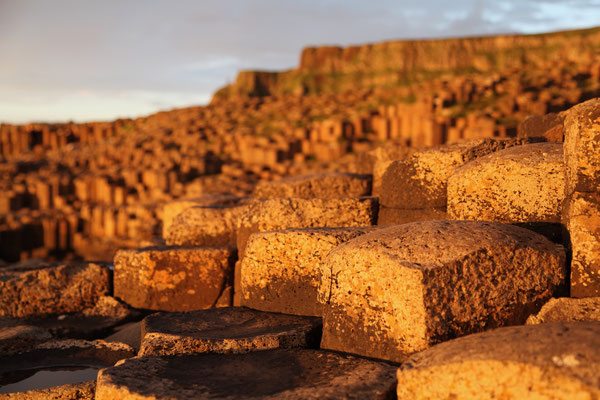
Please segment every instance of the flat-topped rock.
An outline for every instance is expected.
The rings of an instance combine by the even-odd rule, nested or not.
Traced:
[[[331,250],[340,244],[370,231],[372,227],[352,228],[316,228],[290,229],[257,233],[250,236],[241,266],[241,304],[255,309],[299,315],[322,316],[321,306],[317,300],[318,286],[321,280],[324,259]]]
[[[169,229],[174,219],[185,210],[192,207],[202,207],[225,206],[233,206],[244,200],[244,198],[232,195],[208,195],[192,198],[185,198],[166,203],[162,208],[163,237]]]
[[[144,318],[142,331],[143,339],[139,355],[170,355],[200,353],[242,353],[252,351],[281,348],[294,348],[299,347],[318,348],[321,335],[322,322],[320,318],[271,313],[253,310],[241,307],[231,307],[180,313],[159,313]]]
[[[564,154],[566,173],[566,192],[568,196],[574,192],[598,192],[600,187],[600,149],[598,145],[600,141],[600,99],[596,98],[577,105],[567,111],[564,123],[565,129]]]
[[[552,298],[544,305],[537,315],[531,315],[527,320],[526,324],[534,324],[558,322],[593,321],[600,321],[600,297],[592,297],[588,298]]]
[[[321,347],[378,358],[399,361],[440,341],[503,325],[524,323],[527,317],[539,308],[565,280],[565,253],[562,247],[531,231],[513,226],[498,223],[467,221],[430,221],[382,228],[342,244],[328,254],[318,298],[323,304],[323,336]]]
[[[199,206],[187,208],[171,221],[170,225],[164,231],[164,237],[168,246],[230,246],[235,247],[237,240],[237,231],[242,215],[246,209],[246,205],[242,203],[231,205],[222,205],[207,207],[201,207]]]
[[[371,193],[371,183],[372,179],[370,175],[365,175],[341,172],[323,172],[316,174],[293,176],[273,181],[260,181],[255,188],[253,195],[258,198],[325,198],[330,199],[335,198],[369,196]]]
[[[309,398],[330,399],[388,399],[395,389],[394,367],[373,361],[319,350],[296,349],[292,350],[271,350],[239,354],[207,354],[180,356],[142,357],[128,360],[118,366],[102,370],[99,375],[95,400],[122,399],[126,400],[195,399],[305,399]]]
[[[474,159],[502,149],[526,143],[533,139],[504,139],[500,140],[490,139],[473,140],[457,144],[442,146],[417,152],[408,158],[392,162],[383,175],[379,194],[380,204],[388,208],[409,209],[417,209],[446,207],[447,180],[456,168]]]
[[[248,239],[251,233],[292,228],[331,227],[356,227],[373,225],[376,221],[378,203],[376,198],[370,197],[357,197],[355,198],[323,199],[300,199],[296,198],[256,199],[251,201],[247,210],[241,220],[237,239],[241,259]]]
[[[440,344],[414,356],[402,365],[398,373],[397,395],[399,399],[481,399],[485,398],[520,399],[592,399],[600,397],[600,322],[578,322],[509,327],[464,337]]]
[[[231,248],[177,247],[152,247],[147,248],[117,251],[114,261],[114,295],[131,306],[136,308],[165,311],[186,311],[209,308],[215,306],[226,289],[231,283],[236,254],[235,250]]]
[[[0,317],[25,318],[77,312],[94,305],[101,296],[109,294],[111,285],[110,271],[106,266],[94,263],[78,262],[70,262],[58,265],[47,265],[31,267],[15,268],[7,267],[0,270]]]
[[[596,297],[600,295],[600,193],[587,193],[575,192],[566,199],[563,211],[563,223],[568,231],[568,241],[572,250],[571,273],[571,297]]]
[[[448,215],[453,219],[481,220],[503,222],[560,222],[562,203],[564,199],[565,183],[562,143],[536,143],[505,149],[477,159],[457,169],[448,180]]]

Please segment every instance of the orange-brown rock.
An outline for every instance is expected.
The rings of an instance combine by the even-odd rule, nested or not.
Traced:
[[[552,298],[542,307],[538,314],[530,316],[527,320],[527,324],[534,324],[558,322],[593,321],[600,321],[600,297],[578,298],[572,298],[565,297],[561,298]]]
[[[274,181],[263,181],[259,182],[254,191],[253,195],[258,198],[299,198],[308,199],[312,198],[333,199],[347,197],[352,197],[369,196],[371,193],[371,176],[347,173],[332,172],[318,174],[294,176]]]

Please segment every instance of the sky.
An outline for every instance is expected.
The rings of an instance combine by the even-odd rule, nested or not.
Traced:
[[[236,72],[242,69],[279,70],[293,68],[298,64],[301,49],[310,45],[346,45],[400,39],[455,37],[507,33],[532,33],[600,26],[600,0],[453,0],[372,0],[158,0],[0,0],[0,122],[10,123],[109,120],[121,117],[135,117],[177,107],[206,104],[215,90],[235,80]]]

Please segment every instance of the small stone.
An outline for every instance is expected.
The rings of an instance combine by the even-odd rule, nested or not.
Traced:
[[[224,290],[231,284],[236,253],[232,248],[172,247],[157,248],[147,248],[118,251],[115,257],[114,284],[115,296],[134,308],[165,311],[186,311],[210,308],[216,304]]]
[[[160,313],[146,317],[143,322],[143,339],[139,355],[169,355],[199,353],[242,353],[252,351],[281,348],[310,347],[317,348],[321,337],[322,322],[320,318],[298,316],[264,312],[243,308],[233,307],[196,311],[184,313]]]
[[[97,383],[96,400],[122,399],[126,400],[197,399],[343,399],[349,398],[364,399],[387,399],[392,397],[395,386],[394,367],[383,363],[330,352],[306,349],[296,349],[286,350],[279,349],[237,354],[207,354],[157,357],[151,356],[130,359],[118,366],[101,370]]]
[[[562,144],[552,143],[538,143],[509,148],[477,159],[457,169],[448,180],[448,214],[451,219],[465,220],[480,220],[502,222],[560,222],[565,183]]]
[[[511,399],[536,398],[564,400],[577,399],[591,399],[600,397],[600,365],[597,360],[600,356],[600,322],[576,322],[507,327],[464,337],[440,344],[413,356],[398,371],[397,395],[399,399],[490,399],[494,398]]]
[[[255,188],[253,195],[258,198],[300,198],[309,199],[313,198],[332,199],[346,197],[352,197],[369,196],[371,193],[371,176],[341,172],[324,172],[316,174],[294,176],[272,181],[260,181]]]
[[[301,315],[322,316],[321,306],[317,300],[318,285],[321,279],[324,258],[334,248],[344,242],[359,236],[373,229],[367,226],[366,228],[316,228],[290,229],[257,233],[250,236],[241,267],[241,305],[260,310]]]
[[[531,315],[527,320],[526,324],[534,324],[558,322],[593,321],[600,321],[600,297],[593,297],[589,298],[552,298],[545,304],[537,315]]]
[[[421,351],[438,342],[503,325],[523,323],[530,314],[538,310],[565,281],[565,253],[563,248],[530,231],[507,224],[469,221],[429,221],[381,228],[344,243],[330,252],[326,259],[322,281],[319,287],[319,301],[324,304],[322,348],[401,362],[410,354]]]

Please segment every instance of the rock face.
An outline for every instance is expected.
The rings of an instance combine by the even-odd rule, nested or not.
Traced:
[[[364,234],[374,228],[308,228],[304,229],[292,229],[255,233],[249,239],[241,266],[241,304],[255,309],[299,315],[322,316],[321,306],[317,300],[318,285],[321,279],[324,259],[329,252],[342,243]]]
[[[448,181],[448,214],[453,219],[482,220],[504,222],[560,222],[560,218],[565,186],[562,144],[546,143],[537,143],[510,148],[477,159],[457,169]]]
[[[206,354],[189,356],[142,357],[128,360],[118,366],[102,370],[99,375],[95,400],[121,399],[125,400],[160,399],[272,399],[305,399],[309,398],[330,399],[358,398],[363,399],[387,399],[393,393],[395,384],[394,368],[386,364],[323,351],[306,350],[271,350],[232,355],[216,354]]]
[[[456,168],[478,157],[509,147],[524,143],[531,139],[505,139],[501,140],[487,139],[480,139],[452,145],[442,146],[418,152],[405,159],[392,162],[387,169],[382,178],[379,196],[381,208],[386,210],[384,216],[378,224],[390,224],[407,222],[408,218],[416,218],[409,222],[423,220],[430,217],[435,218],[446,210],[448,179]],[[399,221],[392,220],[396,216]]]
[[[0,316],[18,318],[42,316],[77,312],[94,305],[101,296],[109,294],[110,288],[110,273],[107,267],[92,263],[68,263],[60,265],[30,268],[3,268],[0,272]]]
[[[242,257],[249,235],[258,232],[291,228],[330,227],[356,227],[373,225],[376,220],[378,204],[377,199],[372,197],[359,197],[357,198],[323,199],[308,199],[286,198],[262,200],[258,199],[251,201],[247,210],[242,218],[238,232],[238,251]]]
[[[186,311],[209,308],[216,304],[226,287],[230,286],[236,254],[234,250],[229,248],[175,247],[157,248],[153,247],[133,250],[120,250],[115,257],[114,286],[115,295],[131,306],[137,308],[167,311]]]
[[[436,346],[414,356],[402,366],[398,372],[397,398],[424,399],[447,399],[451,398],[466,399],[496,398],[509,399],[572,399],[576,398],[589,399],[600,397],[600,366],[597,361],[600,356],[600,323],[582,322],[578,323],[546,324],[531,326],[508,327],[457,339]]]
[[[338,247],[328,255],[318,297],[324,305],[322,348],[344,351],[371,357],[401,361],[409,354],[420,351],[437,342],[502,325],[523,323],[529,314],[538,309],[565,280],[565,256],[563,248],[530,231],[510,225],[470,221],[430,221],[383,228],[352,240]]]
[[[369,196],[371,193],[371,177],[367,175],[337,172],[326,172],[317,174],[295,176],[273,181],[263,181],[259,182],[254,191],[254,196],[258,198],[302,198],[306,199],[315,198],[321,198],[332,199],[346,197],[352,197]]]
[[[143,339],[139,355],[168,355],[202,353],[242,353],[253,351],[280,348],[292,348],[299,347],[318,348],[322,325],[320,318],[295,316],[257,311],[244,308],[232,307],[197,311],[186,313],[160,313],[146,317],[143,322]]]
[[[188,208],[183,211],[176,217],[172,221],[165,231],[164,236],[167,245],[172,246],[230,246],[235,247],[237,239],[237,230],[242,216],[247,207],[242,204],[235,205],[227,205],[207,207],[194,207]]]
[[[578,299],[574,298],[552,298],[545,304],[537,315],[531,315],[527,320],[527,324],[534,324],[558,322],[593,321],[600,321],[600,297]]]

